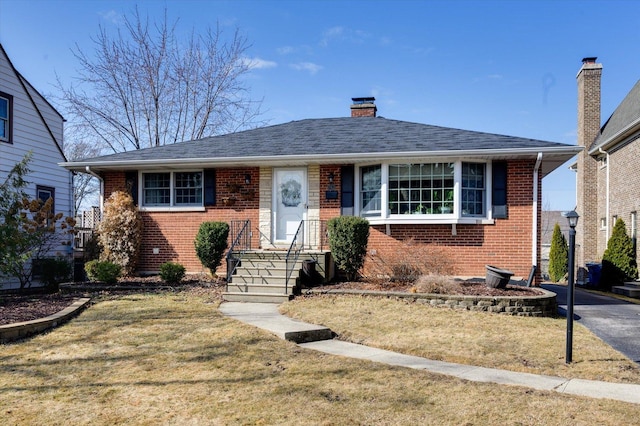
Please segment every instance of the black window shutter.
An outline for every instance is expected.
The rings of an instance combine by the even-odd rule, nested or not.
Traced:
[[[139,205],[138,194],[138,171],[126,171],[125,174],[125,182],[126,188],[132,197],[135,205]]]
[[[354,166],[345,166],[341,167],[341,215],[353,215],[354,199]]]
[[[216,205],[215,179],[215,169],[205,169],[204,172],[204,206],[212,206]]]
[[[492,167],[492,218],[508,218],[507,205],[507,163],[503,161],[494,161]]]

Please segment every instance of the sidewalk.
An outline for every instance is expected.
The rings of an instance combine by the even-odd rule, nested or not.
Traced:
[[[375,362],[444,374],[471,381],[528,387],[533,389],[555,391],[561,393],[598,398],[604,398],[640,404],[640,385],[632,384],[621,384],[597,381],[546,376],[436,361],[341,341],[333,339],[333,333],[328,328],[302,322],[281,315],[278,311],[278,304],[226,302],[219,306],[220,312],[226,316],[271,332],[283,339],[295,342],[302,347],[334,355],[369,360]]]

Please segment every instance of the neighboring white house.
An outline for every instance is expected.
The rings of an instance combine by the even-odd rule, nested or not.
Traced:
[[[31,172],[27,177],[29,184],[26,191],[30,197],[46,200],[52,196],[54,211],[62,213],[66,216],[73,217],[73,206],[72,173],[56,164],[66,159],[63,153],[63,128],[64,118],[14,67],[2,45],[0,43],[0,182],[4,182],[9,172],[15,164],[22,160],[26,153],[32,152],[32,159],[29,165]],[[59,246],[52,255],[71,255],[72,246]],[[4,288],[13,285],[13,280],[5,278],[0,280]]]

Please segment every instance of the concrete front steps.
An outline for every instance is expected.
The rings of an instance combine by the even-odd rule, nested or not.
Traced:
[[[274,250],[257,250],[243,253],[235,274],[231,278],[223,295],[223,300],[231,302],[280,303],[290,300],[295,294],[299,294],[301,281],[307,275],[303,273],[303,264],[310,261],[315,272],[315,279],[324,281],[326,265],[327,253],[322,251],[303,251],[299,256],[288,283],[286,277],[286,251]]]
[[[640,298],[640,282],[625,282],[623,286],[612,286],[612,292],[618,294],[627,296],[633,298]]]

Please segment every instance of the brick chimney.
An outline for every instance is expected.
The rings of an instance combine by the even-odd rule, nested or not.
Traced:
[[[576,195],[577,211],[580,216],[576,230],[576,264],[578,268],[578,280],[584,279],[585,269],[585,262],[598,262],[598,231],[599,227],[598,206],[598,169],[597,160],[588,154],[589,149],[600,131],[601,121],[601,84],[602,64],[596,63],[596,57],[589,57],[582,60],[582,66],[577,76],[578,96],[578,115],[577,144],[585,149],[577,157]]]
[[[351,106],[351,117],[376,117],[377,109],[374,97],[361,97],[357,98],[352,98],[353,102]]]

